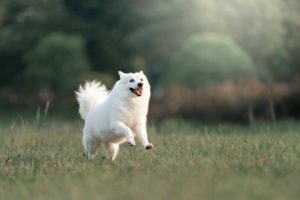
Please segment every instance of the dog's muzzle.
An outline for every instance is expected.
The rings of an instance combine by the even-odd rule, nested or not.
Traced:
[[[138,83],[138,87],[134,89],[135,88],[130,88],[130,91],[137,95],[138,96],[142,96],[143,88],[143,83]]]

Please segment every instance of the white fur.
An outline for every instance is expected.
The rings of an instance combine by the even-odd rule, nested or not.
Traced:
[[[84,86],[82,88],[81,84],[79,87],[79,91],[76,91],[77,101],[78,101],[80,106],[79,109],[79,113],[84,121],[89,111],[93,109],[99,104],[100,104],[105,100],[108,95],[108,92],[105,86],[100,83],[100,82],[93,81],[91,82],[86,82]]]
[[[115,84],[111,92],[107,91],[104,85],[95,81],[86,83],[83,88],[80,86],[76,94],[79,105],[79,112],[81,116],[85,121],[82,140],[85,150],[89,157],[93,158],[97,148],[102,144],[111,160],[116,159],[120,144],[126,141],[133,146],[135,145],[135,135],[146,149],[151,149],[153,145],[148,140],[147,135],[146,124],[149,100],[150,98],[150,86],[146,77],[143,72],[133,73],[127,73],[119,72],[120,78]],[[136,89],[141,81],[143,84],[143,91],[141,96],[138,96],[130,91],[130,87]],[[134,79],[134,81],[129,80]]]

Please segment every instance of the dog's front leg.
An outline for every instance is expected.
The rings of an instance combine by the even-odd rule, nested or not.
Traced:
[[[137,124],[135,128],[135,129],[137,136],[137,137],[140,141],[145,149],[149,150],[153,148],[153,144],[151,143],[149,143],[147,134],[146,125],[142,124]]]
[[[115,124],[114,129],[115,133],[118,134],[124,135],[127,141],[131,146],[135,146],[135,142],[133,134],[129,127],[128,127],[123,123],[119,122],[121,123]]]

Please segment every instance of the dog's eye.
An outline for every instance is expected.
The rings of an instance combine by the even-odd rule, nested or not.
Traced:
[[[143,81],[142,77],[140,80],[141,81]]]
[[[134,79],[130,79],[130,82],[134,82],[135,80]]]

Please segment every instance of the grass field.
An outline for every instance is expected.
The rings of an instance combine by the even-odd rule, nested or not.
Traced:
[[[246,127],[229,125],[209,126],[200,125],[196,123],[187,123],[179,121],[171,121],[163,123],[157,126],[149,124],[149,136],[155,147],[152,151],[146,151],[139,146],[131,147],[126,144],[122,145],[117,160],[113,163],[102,158],[104,154],[100,151],[97,155],[95,160],[87,160],[82,156],[81,136],[82,122],[67,122],[46,120],[46,122],[28,122],[24,120],[17,120],[0,126],[0,157],[1,161],[0,176],[0,199],[20,199],[24,200],[31,199],[138,199],[148,200],[169,199],[247,199],[251,200],[284,199],[299,199],[300,195],[300,123],[296,121],[290,121],[280,122],[276,125],[268,124]]]

